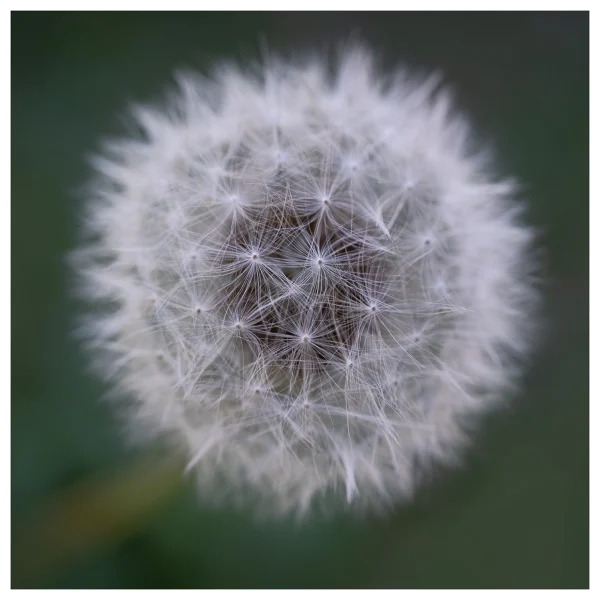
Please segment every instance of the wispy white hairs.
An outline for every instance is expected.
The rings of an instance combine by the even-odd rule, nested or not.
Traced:
[[[143,136],[110,144],[95,162],[99,176],[92,189],[85,229],[89,237],[74,256],[84,295],[95,304],[84,329],[101,371],[130,402],[128,416],[132,431],[142,440],[168,435],[183,447],[204,494],[240,500],[258,496],[269,511],[302,512],[330,492],[355,505],[374,508],[407,499],[431,462],[453,462],[465,440],[470,419],[496,404],[515,380],[519,358],[524,354],[534,294],[530,279],[530,230],[522,225],[513,182],[496,180],[484,155],[471,149],[468,124],[451,111],[449,99],[434,77],[419,79],[402,72],[387,80],[378,75],[366,51],[346,52],[332,77],[318,61],[298,66],[274,61],[250,73],[230,67],[219,69],[210,80],[185,74],[165,110],[137,107],[135,115]]]

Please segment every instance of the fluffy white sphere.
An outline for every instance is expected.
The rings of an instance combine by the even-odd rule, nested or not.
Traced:
[[[137,437],[148,440],[167,435],[183,448],[205,494],[214,498],[229,490],[236,501],[258,496],[269,511],[303,511],[330,490],[348,502],[374,508],[407,498],[429,463],[454,461],[472,417],[497,404],[515,378],[519,358],[526,349],[533,293],[530,275],[530,230],[521,224],[512,183],[495,179],[482,153],[471,151],[468,124],[450,111],[449,99],[434,77],[419,79],[400,73],[388,80],[376,74],[366,51],[347,52],[331,76],[318,60],[301,66],[272,62],[252,73],[222,67],[210,80],[185,74],[165,110],[142,108],[134,110],[143,136],[111,144],[95,163],[100,176],[93,186],[85,228],[88,238],[75,255],[84,295],[96,305],[84,329],[101,369],[129,402],[128,420]]]

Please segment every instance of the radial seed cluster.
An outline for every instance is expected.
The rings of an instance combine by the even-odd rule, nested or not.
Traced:
[[[494,179],[483,156],[470,150],[467,123],[451,113],[447,94],[437,88],[437,78],[415,79],[401,73],[386,81],[376,74],[366,53],[354,50],[340,60],[333,78],[318,62],[299,65],[271,63],[252,73],[222,67],[211,80],[185,74],[165,109],[138,108],[134,111],[143,135],[109,145],[96,163],[99,176],[93,187],[85,229],[89,237],[75,256],[84,295],[96,305],[84,329],[102,372],[130,402],[127,415],[133,434],[144,440],[166,435],[183,447],[205,497],[264,498],[270,510],[303,511],[330,492],[348,502],[374,507],[407,498],[431,461],[453,462],[471,417],[494,405],[515,378],[515,358],[527,349],[526,326],[534,294],[529,281],[531,232],[519,223],[512,183]]]

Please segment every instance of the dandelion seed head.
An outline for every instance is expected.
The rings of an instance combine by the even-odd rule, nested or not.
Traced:
[[[118,142],[95,164],[99,175],[90,194],[85,242],[73,256],[84,296],[94,303],[84,330],[101,371],[131,403],[130,426],[138,438],[170,437],[184,452],[206,498],[262,499],[272,512],[303,512],[330,492],[355,507],[378,508],[408,499],[431,463],[452,462],[466,441],[473,418],[505,399],[529,346],[529,328],[536,295],[532,284],[531,231],[522,224],[513,184],[496,179],[493,169],[471,145],[467,120],[452,114],[448,96],[435,77],[418,78],[403,70],[388,78],[378,73],[367,51],[358,49],[343,54],[332,77],[319,62],[282,65],[273,60],[254,73],[231,67],[217,70],[210,80],[183,74],[166,110],[136,109],[135,116],[144,134],[140,139]]]

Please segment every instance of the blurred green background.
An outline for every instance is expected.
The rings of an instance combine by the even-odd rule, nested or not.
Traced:
[[[588,294],[588,203],[589,50],[588,13],[12,13],[12,587],[148,588],[153,587],[587,587],[589,535]],[[291,53],[320,48],[351,37],[371,43],[388,68],[400,62],[418,67],[442,69],[481,136],[494,141],[502,173],[515,173],[525,185],[530,221],[540,228],[546,268],[544,335],[520,396],[507,411],[488,418],[462,469],[441,475],[410,504],[384,517],[256,523],[249,514],[199,505],[192,488],[168,463],[127,447],[110,405],[99,400],[106,389],[85,372],[86,359],[70,336],[77,305],[70,296],[71,278],[63,256],[76,244],[80,188],[90,173],[85,161],[100,136],[124,133],[127,103],[159,98],[175,67],[208,67],[215,59],[259,57],[263,41],[271,51]]]

